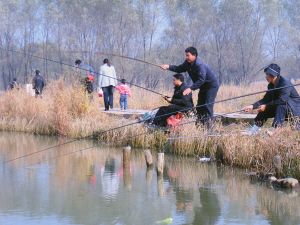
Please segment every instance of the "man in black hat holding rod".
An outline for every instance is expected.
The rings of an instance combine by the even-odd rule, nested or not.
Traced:
[[[161,65],[161,69],[168,70],[179,73],[187,72],[192,80],[193,81],[193,85],[186,89],[183,93],[183,95],[189,95],[193,91],[200,89],[198,96],[197,106],[204,105],[201,107],[197,107],[198,122],[201,122],[209,126],[213,118],[213,109],[214,103],[219,87],[219,83],[215,75],[210,68],[199,59],[197,49],[193,47],[188,47],[185,51],[185,60],[182,64],[177,66],[165,64]],[[210,103],[207,105],[204,104]]]
[[[282,126],[283,122],[287,119],[291,117],[295,118],[300,116],[300,97],[297,91],[290,81],[280,75],[280,67],[276,64],[271,64],[264,69],[266,76],[266,80],[269,82],[268,87],[268,91],[263,98],[252,105],[246,106],[243,111],[249,112],[254,109],[258,109],[258,113],[255,119],[255,125],[249,130],[249,134],[257,134],[261,126],[266,122],[268,118],[274,118],[272,125],[274,128]],[[272,90],[275,88],[280,88],[282,89]]]

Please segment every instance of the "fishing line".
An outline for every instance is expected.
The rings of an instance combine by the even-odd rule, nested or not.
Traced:
[[[11,49],[5,49],[1,47],[0,48],[1,50],[6,51],[12,52],[20,54],[28,55],[28,56],[42,60],[44,60],[55,63],[59,64],[73,68],[75,68],[83,71],[90,72],[90,70],[82,68],[80,68],[76,66],[62,62],[55,60],[39,56],[31,54],[28,54],[24,51],[19,51]],[[167,96],[163,94],[145,87],[135,84],[131,82],[126,82],[129,84],[136,87],[161,96]],[[123,80],[121,79],[115,78],[107,75],[101,74],[97,72],[92,72],[96,75],[98,75],[106,77],[119,81]],[[148,62],[146,63],[151,65],[152,63],[151,63]],[[154,63],[153,65],[155,65]],[[156,66],[158,66],[157,64]]]
[[[74,153],[81,152],[87,150],[93,149],[94,148],[99,147],[99,143],[82,149],[81,149],[64,154],[53,157],[47,159],[45,160],[49,162],[50,160],[57,159],[61,157],[62,157],[73,154]],[[137,134],[127,137],[126,138],[126,139],[131,140],[133,138],[140,136],[149,134],[149,132],[148,131],[141,133]],[[116,143],[123,141],[125,138],[126,137],[122,138],[118,140],[117,140],[113,142]],[[26,165],[26,167],[34,166],[35,165],[40,164],[38,163],[34,163],[32,164]]]
[[[82,152],[88,150],[90,150],[94,148],[99,147],[99,144],[94,144],[94,145],[81,149],[76,150],[71,152],[46,159],[49,163],[50,160],[58,159],[62,157],[74,154],[78,152]],[[142,136],[145,135],[149,135],[159,131],[161,130],[159,130],[152,133],[149,133],[149,131],[143,132],[138,134],[132,135],[128,137],[124,137],[118,140],[114,140],[114,143],[122,142],[125,138],[128,141],[136,137]],[[221,117],[226,115],[236,113],[244,111],[242,110],[236,110],[238,111],[234,111],[226,113],[219,114],[214,116],[215,117]],[[189,121],[182,123],[181,122],[178,126],[178,127],[197,122],[196,121],[196,120],[191,120],[193,121]],[[34,164],[26,165],[26,167],[34,166],[40,163],[32,163]],[[209,135],[202,135],[205,137],[214,137],[214,135]],[[175,137],[175,138],[167,138],[167,140],[170,140],[179,139]],[[201,138],[201,136],[198,136],[198,138]],[[195,136],[194,138],[196,138]]]
[[[4,164],[7,163],[23,158],[29,157],[29,156],[55,148],[64,145],[75,142],[81,140],[85,138],[89,138],[96,135],[101,135],[106,133],[112,131],[120,129],[137,124],[148,121],[150,119],[145,119],[127,124],[121,126],[98,132],[95,132],[91,135],[86,136],[84,137],[71,140],[64,143],[48,147],[44,149],[21,156],[5,161],[4,160]],[[300,86],[300,83],[297,84],[275,88],[267,90],[255,92],[243,95],[225,99],[200,105],[193,107],[187,108],[170,113],[167,113],[156,117],[158,118],[166,116],[172,115],[175,113],[184,112],[202,107],[210,105],[238,99],[241,98],[259,94],[272,91],[279,90],[286,88]],[[197,121],[196,119],[195,122]]]
[[[95,144],[94,146],[90,146],[86,148],[81,149],[74,151],[64,154],[59,155],[48,159],[45,160],[48,161],[56,159],[69,155],[79,152],[94,148],[95,147],[97,146]],[[34,163],[32,164],[26,165],[26,167],[34,166],[35,165],[40,164],[38,163]]]
[[[132,57],[121,55],[113,53],[109,53],[96,51],[97,52],[83,51],[69,51],[67,52],[76,53],[90,53],[102,55],[106,55],[116,57],[125,58],[131,60],[136,61],[150,65],[160,68],[161,68],[160,65],[150,62],[140,59]]]

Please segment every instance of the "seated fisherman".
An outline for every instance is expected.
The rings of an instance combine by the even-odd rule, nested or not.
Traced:
[[[184,95],[183,92],[190,87],[184,83],[184,76],[181,74],[175,74],[174,76],[173,74],[174,93],[172,98],[168,97],[165,97],[165,100],[171,105],[167,106],[164,106],[160,107],[154,118],[153,123],[155,125],[162,126],[166,126],[168,117],[177,114],[178,111],[185,112],[189,111],[193,106],[192,93],[187,94],[189,95]]]
[[[266,122],[268,118],[274,118],[272,125],[274,128],[282,126],[284,121],[291,117],[294,119],[300,116],[300,97],[296,89],[292,85],[290,81],[280,75],[280,67],[276,64],[270,64],[264,71],[266,75],[266,80],[269,82],[268,86],[268,90],[269,90],[261,100],[251,105],[245,107],[243,111],[249,112],[254,109],[258,109],[258,113],[255,119],[255,124],[249,131],[250,134],[254,134],[258,132],[260,127]],[[276,90],[271,90],[275,88],[280,88]],[[287,87],[283,88],[280,87]]]

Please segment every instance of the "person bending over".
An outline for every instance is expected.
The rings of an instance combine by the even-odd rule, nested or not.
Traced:
[[[202,62],[198,56],[197,48],[193,47],[188,47],[185,51],[185,60],[180,66],[164,64],[160,67],[165,70],[169,70],[178,73],[187,72],[192,80],[193,84],[185,90],[183,94],[186,95],[196,90],[200,89],[198,96],[197,109],[198,120],[197,125],[199,122],[206,125],[210,127],[214,117],[214,112],[213,110],[215,101],[219,87],[219,83],[215,74],[210,68],[210,67]]]

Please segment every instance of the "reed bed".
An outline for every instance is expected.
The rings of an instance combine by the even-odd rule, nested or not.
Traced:
[[[225,126],[217,122],[212,133],[217,135],[212,135],[205,129],[196,126],[192,123],[181,126],[167,135],[162,131],[156,131],[145,128],[142,124],[138,124],[109,132],[101,133],[101,131],[131,123],[134,121],[112,116],[103,113],[103,99],[94,94],[92,98],[85,93],[80,84],[67,85],[63,80],[53,81],[48,85],[42,98],[36,98],[30,95],[23,89],[5,92],[0,95],[0,130],[30,132],[38,134],[55,135],[75,138],[88,137],[94,137],[118,147],[128,143],[134,147],[155,149],[159,151],[168,151],[174,154],[186,156],[206,156],[216,158],[224,164],[268,172],[273,171],[272,164],[273,156],[280,154],[283,160],[284,175],[300,178],[300,166],[299,145],[300,138],[299,133],[287,126],[277,131],[275,135],[270,136],[265,132],[257,136],[240,136],[241,130],[245,128],[244,124]],[[165,104],[160,97],[133,88],[133,96],[129,102],[129,107],[139,109],[152,109]],[[257,83],[253,85],[224,85],[220,87],[218,100],[229,98],[265,89],[265,83]],[[215,111],[224,113],[236,110],[259,99],[261,95],[247,98],[216,104]],[[172,91],[159,91],[169,95]],[[116,104],[118,104],[118,93],[115,97]],[[171,137],[180,137],[175,139],[167,139]],[[102,134],[96,136],[93,134]]]

